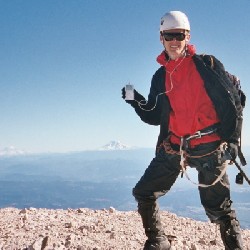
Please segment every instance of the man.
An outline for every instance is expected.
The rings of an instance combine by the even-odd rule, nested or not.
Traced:
[[[160,219],[157,199],[167,193],[176,180],[180,172],[185,172],[186,166],[195,167],[198,172],[200,200],[211,222],[219,224],[222,239],[226,250],[243,250],[243,244],[239,224],[235,212],[231,207],[229,181],[225,170],[228,162],[236,158],[242,119],[242,109],[236,88],[232,82],[233,76],[226,72],[223,66],[215,57],[207,55],[203,56],[195,54],[195,47],[189,44],[190,38],[190,25],[187,16],[179,11],[171,11],[162,17],[160,27],[160,40],[164,47],[164,51],[158,56],[157,61],[161,66],[153,76],[148,101],[134,89],[134,100],[125,100],[132,106],[143,122],[153,125],[160,125],[160,132],[157,145],[156,155],[133,190],[133,194],[138,203],[138,211],[141,216],[147,239],[144,246],[144,250],[154,249],[163,250],[170,249],[170,244],[164,232]],[[123,99],[126,95],[124,87],[123,89]]]

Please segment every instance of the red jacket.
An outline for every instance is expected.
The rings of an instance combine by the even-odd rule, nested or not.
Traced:
[[[188,71],[189,79],[200,79],[196,74],[197,71],[204,83],[205,93],[202,84],[198,90],[192,87],[193,92],[191,92],[191,87],[193,83],[188,82],[189,85],[185,84],[189,91],[189,99],[184,95],[185,100],[190,100],[191,106],[191,110],[196,110],[198,117],[204,118],[203,117],[202,105],[198,104],[196,100],[203,102],[204,96],[208,95],[211,101],[205,102],[212,109],[205,109],[214,112],[213,106],[214,107],[219,118],[213,114],[214,122],[219,121],[217,133],[219,135],[222,141],[237,143],[239,138],[242,124],[242,106],[240,97],[234,83],[230,79],[222,63],[216,58],[210,55],[200,55],[194,54],[191,58],[196,67],[195,69],[191,67],[193,73]],[[142,121],[148,124],[157,126],[160,125],[160,129],[157,143],[157,147],[170,135],[169,121],[175,109],[171,106],[169,98],[165,93],[166,91],[165,81],[166,77],[166,70],[164,66],[161,66],[152,77],[150,89],[147,101],[141,94],[136,91],[136,100],[132,101],[127,101],[133,108]],[[197,129],[210,123],[209,117],[211,113],[206,113],[207,115],[204,119],[205,123],[200,122],[199,119],[195,119],[194,112],[191,118],[187,117],[187,119],[191,121],[193,120],[197,127]],[[192,141],[201,142],[208,138],[211,140],[216,139],[209,136],[205,139],[205,136],[200,139],[195,139]],[[188,133],[195,128],[189,126],[185,132]],[[188,121],[184,121],[181,128],[186,130],[185,126]],[[162,58],[164,65],[166,64],[166,59],[162,56],[159,57]],[[176,98],[176,102],[180,98]],[[186,112],[189,109],[185,108]],[[190,98],[190,94],[192,94],[191,99]]]
[[[180,144],[180,137],[194,134],[198,131],[220,122],[216,112],[214,106],[205,89],[203,81],[191,57],[195,54],[195,48],[188,44],[188,56],[174,60],[166,60],[166,55],[164,52],[158,56],[157,61],[166,68],[165,86],[172,110],[170,111],[169,130],[174,134],[170,137],[173,144]],[[218,140],[220,140],[220,136],[216,133],[198,138],[190,141],[191,147],[202,143],[206,143]]]

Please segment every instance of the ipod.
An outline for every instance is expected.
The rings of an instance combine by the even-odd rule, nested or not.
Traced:
[[[134,100],[134,89],[133,85],[127,84],[125,87],[125,100]]]

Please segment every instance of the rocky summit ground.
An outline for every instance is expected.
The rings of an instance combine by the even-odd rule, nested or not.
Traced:
[[[133,250],[142,249],[145,239],[140,217],[136,211],[122,212],[112,208],[100,210],[92,210],[83,208],[62,210],[42,209],[29,208],[29,209],[4,208],[0,210],[0,250],[49,250],[56,249],[60,250],[64,249],[89,250]],[[223,250],[224,248],[220,239],[218,229],[215,225],[208,222],[201,222],[186,218],[179,217],[172,213],[162,211],[161,214],[166,233],[171,241],[171,250]],[[244,239],[245,250],[250,250],[250,230],[242,230],[242,234]]]

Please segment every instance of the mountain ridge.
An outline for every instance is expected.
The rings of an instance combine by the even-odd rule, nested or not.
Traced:
[[[4,148],[0,150],[0,157],[5,157],[3,156],[8,157],[15,156],[26,155],[29,153],[23,150],[15,148],[17,147],[11,146],[7,146],[9,147],[4,147]]]

